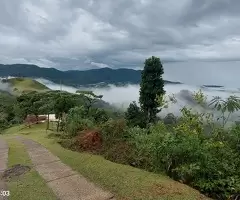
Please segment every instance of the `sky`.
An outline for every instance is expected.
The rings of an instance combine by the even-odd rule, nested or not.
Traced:
[[[239,75],[240,71],[240,15],[239,10],[240,0],[183,0],[179,1],[173,0],[106,0],[0,0],[0,63],[8,64],[19,63],[32,63],[42,67],[53,67],[63,70],[81,70],[107,67],[114,68],[125,68],[142,69],[144,65],[144,60],[153,55],[161,58],[165,71],[164,78],[175,81],[198,85],[205,84],[215,84],[233,87],[240,85]]]

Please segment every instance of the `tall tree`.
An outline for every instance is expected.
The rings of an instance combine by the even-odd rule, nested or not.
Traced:
[[[42,100],[43,101],[42,105],[39,109],[42,113],[47,114],[47,125],[46,130],[50,129],[49,128],[50,121],[49,117],[51,113],[55,113],[54,112],[55,101],[57,97],[57,94],[50,92],[46,92],[43,97]]]
[[[25,93],[21,95],[17,98],[17,100],[19,107],[23,110],[24,116],[24,118],[27,117],[28,114],[34,114],[38,120],[38,116],[40,113],[39,108],[40,108],[42,101],[41,103],[42,94],[40,94],[34,91],[34,92]]]
[[[57,98],[56,96],[56,101],[54,103],[54,107],[55,115],[58,120],[57,128],[57,132],[59,129],[59,125],[60,121],[62,121],[65,116],[65,115],[69,110],[75,106],[75,104],[70,94],[65,96],[64,96],[60,94],[59,94]]]
[[[139,100],[141,108],[145,114],[149,123],[154,122],[156,118],[156,114],[161,110],[158,109],[159,105],[159,102],[155,100],[158,96],[162,96],[165,94],[164,85],[164,81],[162,77],[164,73],[163,67],[159,58],[153,56],[147,59],[146,59],[144,65],[145,63],[144,69],[142,72],[140,87],[140,96]]]
[[[84,97],[85,99],[85,106],[87,109],[87,114],[88,114],[90,109],[94,104],[95,103],[99,100],[102,99],[103,95],[97,95],[95,94],[91,91],[85,91],[77,90],[76,93]]]

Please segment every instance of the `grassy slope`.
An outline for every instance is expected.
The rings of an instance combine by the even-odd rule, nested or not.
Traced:
[[[32,169],[31,171],[17,178],[13,179],[8,182],[8,188],[10,191],[10,200],[28,200],[32,199],[37,200],[55,200],[56,198],[52,191],[48,187],[44,181],[41,177],[36,171]],[[13,139],[8,139],[9,149],[9,154],[8,167],[10,167],[16,164],[20,164],[30,166],[32,167],[31,161],[23,145],[19,142]]]
[[[45,125],[38,125],[30,129],[21,127],[14,127],[5,131],[4,137],[8,138],[16,134],[21,134],[29,138],[36,140],[50,150],[54,154],[58,156],[61,160],[86,177],[103,188],[112,192],[121,200],[128,200],[132,199],[139,200],[185,200],[208,199],[195,190],[187,186],[174,181],[164,175],[150,173],[139,169],[124,165],[117,164],[106,160],[100,156],[93,155],[86,153],[73,152],[65,149],[60,146],[55,139],[49,139],[46,134]]]
[[[42,84],[37,81],[30,78],[11,78],[13,79],[9,79],[8,81],[13,88],[15,92],[16,90],[20,92],[27,91],[41,91],[48,90],[50,89],[46,87],[46,86]]]

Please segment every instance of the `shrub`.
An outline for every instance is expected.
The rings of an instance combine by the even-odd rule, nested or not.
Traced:
[[[239,153],[240,151],[240,124],[238,124],[232,127],[232,128],[226,136],[225,138],[232,147],[233,148],[237,150]]]
[[[128,128],[127,132],[128,132],[129,137],[134,137],[136,135],[146,135],[148,132],[148,130],[143,128],[137,127],[130,127],[132,128]]]
[[[141,110],[140,107],[137,106],[136,102],[132,102],[129,106],[125,114],[125,118],[127,122],[127,125],[130,126],[135,127],[133,126],[138,126],[142,128],[145,128],[147,124],[146,125],[147,120],[146,116],[144,114]]]
[[[99,109],[91,108],[86,116],[85,107],[78,107],[70,110],[66,123],[67,130],[69,134],[75,135],[80,131],[87,129],[94,130],[93,127],[98,124],[103,141],[101,151],[105,158],[115,162],[126,164],[145,169],[149,171],[164,172],[176,180],[194,187],[202,192],[215,199],[237,199],[240,193],[240,125],[237,124],[229,130],[224,126],[230,116],[225,117],[227,113],[224,112],[228,109],[230,114],[234,111],[239,108],[237,99],[229,103],[216,99],[217,111],[221,111],[223,122],[220,126],[214,123],[212,113],[202,113],[194,112],[186,106],[181,109],[181,117],[177,119],[171,112],[163,120],[157,123],[145,125],[144,118],[140,109],[134,101],[129,107],[125,115],[125,119],[109,119],[109,115],[103,110]],[[73,140],[67,140],[62,143],[68,146],[73,146],[77,144],[81,146],[83,141],[81,136],[73,145]],[[207,106],[204,97],[201,92],[194,95],[201,105]],[[94,133],[88,141],[86,150],[95,149],[95,143],[91,143]],[[230,106],[230,110],[225,107]]]
[[[103,146],[102,153],[106,159],[119,163],[123,164],[127,164],[131,165],[136,166],[136,159],[139,159],[138,158],[135,154],[135,150],[133,145],[126,138],[130,137],[126,123],[125,119],[120,119],[116,120],[110,119],[105,123],[101,126],[101,130],[103,138]]]
[[[66,133],[67,133],[72,136],[76,136],[78,132],[86,129],[90,129],[94,128],[94,119],[88,118],[86,118],[85,111],[86,111],[84,107],[77,107],[70,109],[69,113],[66,119]]]
[[[127,127],[126,122],[124,119],[115,120],[111,119],[102,125],[101,126],[101,130],[103,137],[104,142],[115,140],[118,140],[126,137],[127,136],[126,133],[127,133],[126,131]]]
[[[183,110],[184,114],[178,124],[174,127],[174,131],[170,132],[168,128],[161,122],[150,127],[149,135],[148,133],[138,130],[134,130],[132,135],[136,149],[139,154],[138,156],[149,155],[147,162],[150,169],[159,172],[164,171],[171,177],[177,180],[190,185],[198,189],[202,192],[216,199],[226,199],[240,192],[240,172],[239,168],[240,164],[240,157],[238,149],[239,141],[239,136],[237,136],[238,126],[233,129],[231,134],[225,132],[221,129],[217,128],[212,130],[212,134],[205,138],[204,123],[198,123],[201,119],[200,115]],[[229,136],[218,137],[219,132],[222,132],[221,135],[227,134]]]
[[[135,157],[133,148],[130,143],[129,143],[125,141],[116,141],[112,143],[107,145],[105,142],[104,148],[102,152],[103,153],[105,158],[111,161],[122,164],[135,165]]]
[[[215,141],[210,140],[210,141],[205,140],[202,146],[202,152],[201,150],[202,155],[198,162],[198,169],[194,174],[192,182],[190,184],[206,194],[217,199],[225,199],[230,198],[233,194],[240,193],[240,180],[239,171],[240,173],[239,167],[240,161],[239,154],[229,146],[227,142]]]
[[[141,127],[132,127],[134,128],[129,128],[127,131],[130,138],[130,142],[132,146],[132,150],[134,153],[134,157],[132,160],[131,165],[137,167],[151,171],[153,170],[152,153],[151,144],[149,143],[148,136],[149,130],[140,128]]]
[[[93,129],[95,125],[94,126],[94,122],[90,119],[83,119],[79,118],[79,119],[72,120],[66,124],[66,132],[71,135],[74,136],[75,136],[80,132],[84,130],[91,129]]]
[[[107,113],[104,109],[96,108],[90,108],[89,110],[88,117],[90,117],[94,119],[97,124],[104,123],[107,121],[108,121],[109,117]]]
[[[72,151],[77,150],[76,143],[76,139],[74,138],[70,138],[66,139],[59,139],[58,142],[61,146],[67,149],[74,150]]]

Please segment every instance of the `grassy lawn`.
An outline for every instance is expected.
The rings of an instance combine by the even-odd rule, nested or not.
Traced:
[[[28,78],[11,78],[13,79],[9,79],[8,81],[13,88],[14,89],[19,91],[17,92],[30,91],[41,91],[50,89],[48,88],[44,85],[40,83],[35,80]]]
[[[15,134],[21,134],[22,136],[30,138],[40,143],[56,155],[66,164],[70,166],[87,178],[103,188],[110,191],[116,195],[117,199],[124,200],[187,200],[208,199],[195,190],[185,185],[176,182],[164,175],[151,173],[129,166],[117,164],[106,160],[102,157],[85,153],[74,152],[63,148],[57,143],[56,139],[49,139],[44,129],[46,125],[38,125],[32,128],[21,129],[14,127],[5,131],[5,138],[11,137]],[[11,187],[17,192],[16,185],[12,185]],[[35,177],[30,176],[30,180]],[[31,180],[35,182],[37,180]],[[35,185],[35,188],[39,187]]]
[[[33,169],[30,170],[30,171],[23,175],[19,177],[12,179],[8,182],[8,188],[10,191],[10,200],[28,200],[32,199],[37,200],[55,200],[57,199],[50,188],[49,188],[39,174]],[[17,140],[6,137],[9,146],[9,150],[8,167],[10,167],[16,164],[20,164],[30,166],[32,167],[31,161],[22,143],[18,142]]]

